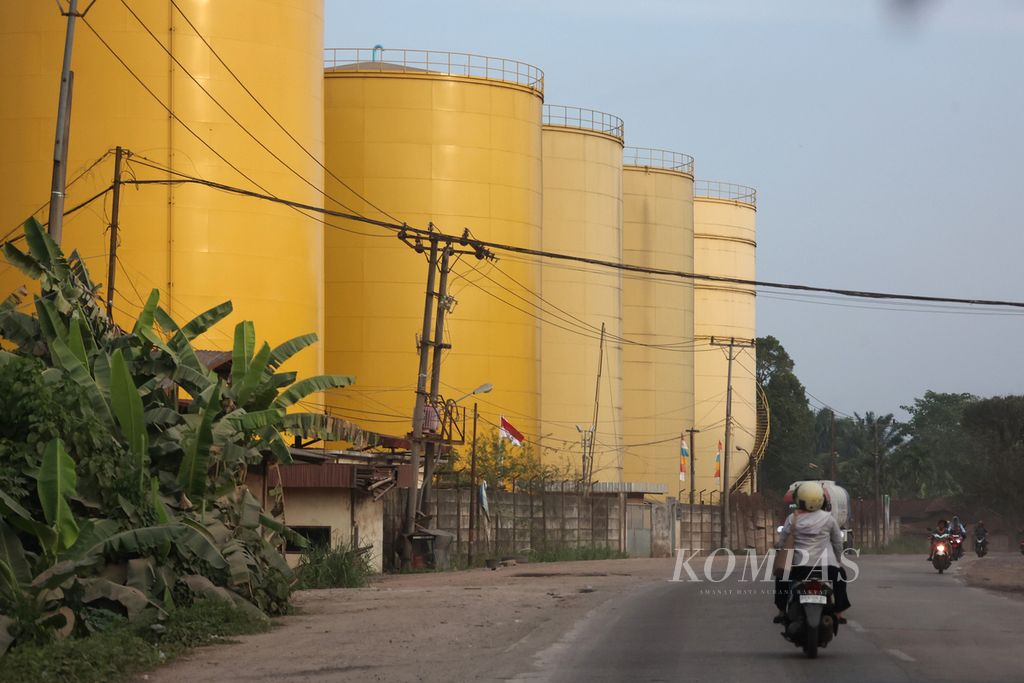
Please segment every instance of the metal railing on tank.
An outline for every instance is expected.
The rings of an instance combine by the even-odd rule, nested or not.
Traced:
[[[373,48],[325,48],[325,70],[340,70],[364,72],[386,72],[409,73],[427,72],[437,74],[478,78],[507,82],[531,88],[543,95],[544,75],[540,68],[515,60],[464,53],[401,49],[389,49],[378,46]]]
[[[543,113],[543,123],[547,125],[577,128],[603,133],[624,140],[624,124],[621,118],[604,112],[576,107],[544,104]]]
[[[756,207],[757,191],[750,187],[726,182],[706,180],[696,180],[694,187],[694,197],[701,197],[730,200]]]
[[[662,149],[630,147],[625,147],[623,151],[623,160],[624,166],[636,166],[662,169],[684,173],[692,175],[694,171],[694,158],[689,155]]]

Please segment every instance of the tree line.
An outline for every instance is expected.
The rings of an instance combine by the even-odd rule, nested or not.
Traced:
[[[795,479],[831,479],[835,451],[836,479],[856,498],[873,499],[877,493],[890,494],[894,499],[952,497],[963,505],[993,511],[1018,530],[1024,522],[1024,395],[980,397],[967,393],[927,392],[901,408],[908,414],[907,420],[871,411],[837,414],[827,407],[816,411],[809,403],[806,391],[794,371],[796,365],[777,338],[769,336],[757,339],[757,379],[766,393],[770,410],[771,429],[760,474],[761,490],[782,493]]]

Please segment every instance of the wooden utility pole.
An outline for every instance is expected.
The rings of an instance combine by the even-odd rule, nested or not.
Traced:
[[[721,547],[729,548],[730,536],[729,532],[730,516],[729,504],[730,496],[729,463],[731,444],[732,422],[732,368],[735,357],[734,352],[737,348],[754,348],[754,340],[740,340],[730,337],[727,343],[712,337],[710,341],[711,345],[727,348],[727,379],[724,453],[722,455],[722,476],[723,486],[720,500],[722,508],[721,539]]]
[[[602,322],[599,346],[599,359],[595,390],[594,413],[588,437],[584,435],[584,485],[589,491],[593,477],[593,458],[596,428],[598,423],[600,399],[600,390],[603,366],[605,331],[605,323]]]
[[[881,499],[880,488],[880,453],[879,448],[877,415],[874,418],[874,502],[874,516],[875,520],[873,534],[874,544],[877,549],[880,538],[879,527]]]
[[[124,151],[122,147],[118,146],[115,151],[114,175],[112,187],[112,199],[111,220],[109,228],[110,234],[108,262],[107,298],[106,305],[107,317],[113,319],[113,305],[115,290],[116,262],[117,256],[119,217],[119,211],[121,180],[121,168]]]

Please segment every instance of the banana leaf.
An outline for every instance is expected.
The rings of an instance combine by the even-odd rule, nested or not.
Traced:
[[[101,392],[99,387],[90,374],[87,366],[80,361],[64,342],[59,339],[53,339],[50,344],[51,355],[56,365],[65,369],[71,379],[85,390],[90,400],[91,407],[103,421],[112,427],[113,421],[109,407]]]
[[[83,587],[82,602],[86,604],[100,600],[104,601],[104,607],[109,607],[109,603],[115,603],[121,606],[130,623],[151,603],[146,594],[136,588],[115,583],[106,579],[98,577],[78,580]]]
[[[24,222],[24,231],[30,252],[43,269],[50,272],[58,279],[66,277],[69,273],[68,265],[59,248],[53,240],[33,216]]]
[[[276,371],[280,366],[297,353],[307,347],[315,343],[319,337],[314,333],[310,333],[292,338],[275,347],[271,353],[269,366]]]
[[[143,411],[143,404],[121,349],[116,349],[111,360],[111,401],[114,413],[122,433],[128,442],[131,451],[134,456],[134,468],[138,481],[139,491],[143,490],[147,467],[148,436]]]
[[[233,308],[231,301],[227,301],[211,308],[195,317],[183,327],[181,329],[183,336],[190,341],[201,335],[232,312]]]
[[[36,296],[35,301],[36,313],[44,341],[51,342],[54,340],[66,340],[68,336],[68,330],[54,304],[51,300]]]
[[[81,328],[76,317],[73,317],[69,322],[69,329],[67,343],[70,349],[82,364],[83,366],[88,367],[88,358]]]
[[[14,244],[8,242],[3,245],[3,251],[5,258],[22,272],[34,280],[38,280],[43,275],[43,270],[35,259],[31,256],[26,254],[18,249]]]
[[[22,544],[14,528],[0,520],[0,562],[5,562],[11,570],[11,575],[17,583],[26,584],[30,582],[32,577],[29,563]]]
[[[60,560],[78,561],[84,559],[93,548],[120,531],[119,523],[112,519],[87,519],[82,523],[75,543],[67,550],[60,555]]]
[[[260,349],[252,359],[240,382],[235,382],[233,373],[233,384],[232,388],[235,394],[238,405],[244,406],[263,379],[271,353],[269,346],[265,341]]]
[[[74,460],[66,453],[60,438],[53,440],[47,445],[37,477],[37,491],[46,521],[57,533],[56,546],[50,551],[55,554],[71,547],[78,537],[79,529],[66,499],[76,494],[77,483]]]
[[[208,405],[203,409],[201,422],[190,440],[179,469],[178,481],[187,495],[194,500],[198,500],[205,496],[208,477],[208,467],[210,448],[213,444],[212,425],[213,417],[220,410],[219,399],[221,385],[218,380]]]
[[[225,418],[235,425],[237,429],[250,432],[262,430],[267,427],[274,427],[279,426],[284,415],[283,411],[276,409],[272,409],[250,412],[238,409]]]
[[[338,375],[319,375],[301,380],[280,394],[274,402],[274,406],[283,409],[292,405],[310,394],[334,388],[340,388],[352,385],[355,381],[354,377]]]
[[[248,370],[255,348],[255,330],[252,321],[241,321],[236,325],[234,335],[234,342],[232,350],[232,385],[236,387],[241,385]]]
[[[56,532],[45,524],[35,520],[30,513],[13,498],[0,489],[0,515],[11,525],[23,532],[35,537],[42,548],[51,548],[56,544],[57,538]]]

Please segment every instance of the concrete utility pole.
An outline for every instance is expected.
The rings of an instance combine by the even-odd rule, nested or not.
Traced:
[[[471,485],[470,499],[469,524],[468,565],[472,568],[473,562],[476,538],[476,510],[478,502],[477,499],[477,483],[476,479],[477,471],[477,435],[478,403],[474,401],[473,414],[473,426],[471,458],[471,471],[470,475]]]
[[[735,357],[734,352],[737,348],[754,348],[754,340],[737,340],[731,337],[725,342],[712,337],[710,343],[714,346],[720,346],[728,349],[726,413],[725,424],[725,442],[722,457],[722,477],[723,485],[722,494],[720,499],[722,507],[721,542],[721,547],[728,548],[730,540],[729,528],[730,520],[729,500],[730,496],[729,466],[732,426],[732,368]]]
[[[64,209],[72,96],[74,75],[71,66],[76,18],[85,16],[96,0],[92,1],[83,12],[78,12],[78,0],[69,0],[67,12],[61,11],[62,16],[67,16],[67,26],[59,92],[51,183],[51,192],[48,222],[48,233],[57,244],[61,245],[63,216]]]
[[[124,148],[117,146],[115,152],[114,175],[112,189],[112,199],[111,220],[109,228],[110,234],[108,261],[108,272],[106,309],[108,317],[112,319],[113,311],[113,303],[115,291],[116,261],[117,256],[119,217],[119,208],[121,181],[121,170]]]
[[[436,410],[440,388],[440,371],[443,350],[451,346],[443,343],[445,316],[450,306],[447,288],[449,269],[449,261],[452,250],[451,246],[445,245],[441,251],[439,284],[437,295],[434,337],[431,343],[433,347],[433,354],[431,366],[430,403]],[[420,494],[418,507],[421,512],[426,513],[426,503],[433,477],[440,443],[427,444],[424,471],[424,479]],[[443,424],[446,416],[439,414],[443,434]]]
[[[873,536],[876,549],[879,545],[880,536],[879,531],[879,521],[881,517],[880,511],[881,505],[880,480],[880,453],[878,437],[878,418],[876,414],[874,417],[874,495],[875,499],[874,510],[874,525]]]
[[[420,460],[424,444],[422,440],[424,415],[426,403],[426,385],[428,365],[430,356],[429,339],[433,311],[434,291],[438,259],[438,240],[431,235],[428,262],[428,270],[419,353],[419,364],[415,405],[413,416],[413,432],[410,447],[410,461],[413,483],[407,499],[406,516],[403,532],[402,555],[401,561],[403,571],[409,571],[412,567],[412,536],[415,532],[418,497],[418,483]]]
[[[831,460],[831,477],[832,481],[837,481],[838,462],[837,453],[835,446],[835,412],[830,407],[831,421],[831,448],[830,452]]]
[[[422,325],[419,346],[419,363],[415,405],[412,419],[413,427],[410,448],[410,464],[413,476],[413,485],[408,495],[402,538],[401,567],[406,571],[412,568],[413,553],[412,536],[416,530],[417,514],[421,504],[425,504],[433,471],[433,459],[429,458],[425,469],[422,496],[418,484],[420,464],[425,451],[424,422],[427,404],[436,407],[439,391],[442,350],[451,346],[443,342],[445,314],[451,305],[447,293],[447,278],[450,267],[449,259],[454,254],[470,254],[481,260],[494,258],[493,254],[476,240],[471,238],[468,229],[459,237],[442,234],[431,224],[426,231],[403,226],[396,236],[417,253],[428,252],[428,269]],[[437,319],[433,338],[430,331],[436,298]],[[427,390],[427,374],[432,355],[433,361],[429,394]],[[434,284],[438,282],[438,273],[441,279],[436,292]],[[424,246],[424,239],[429,243],[429,248]]]

